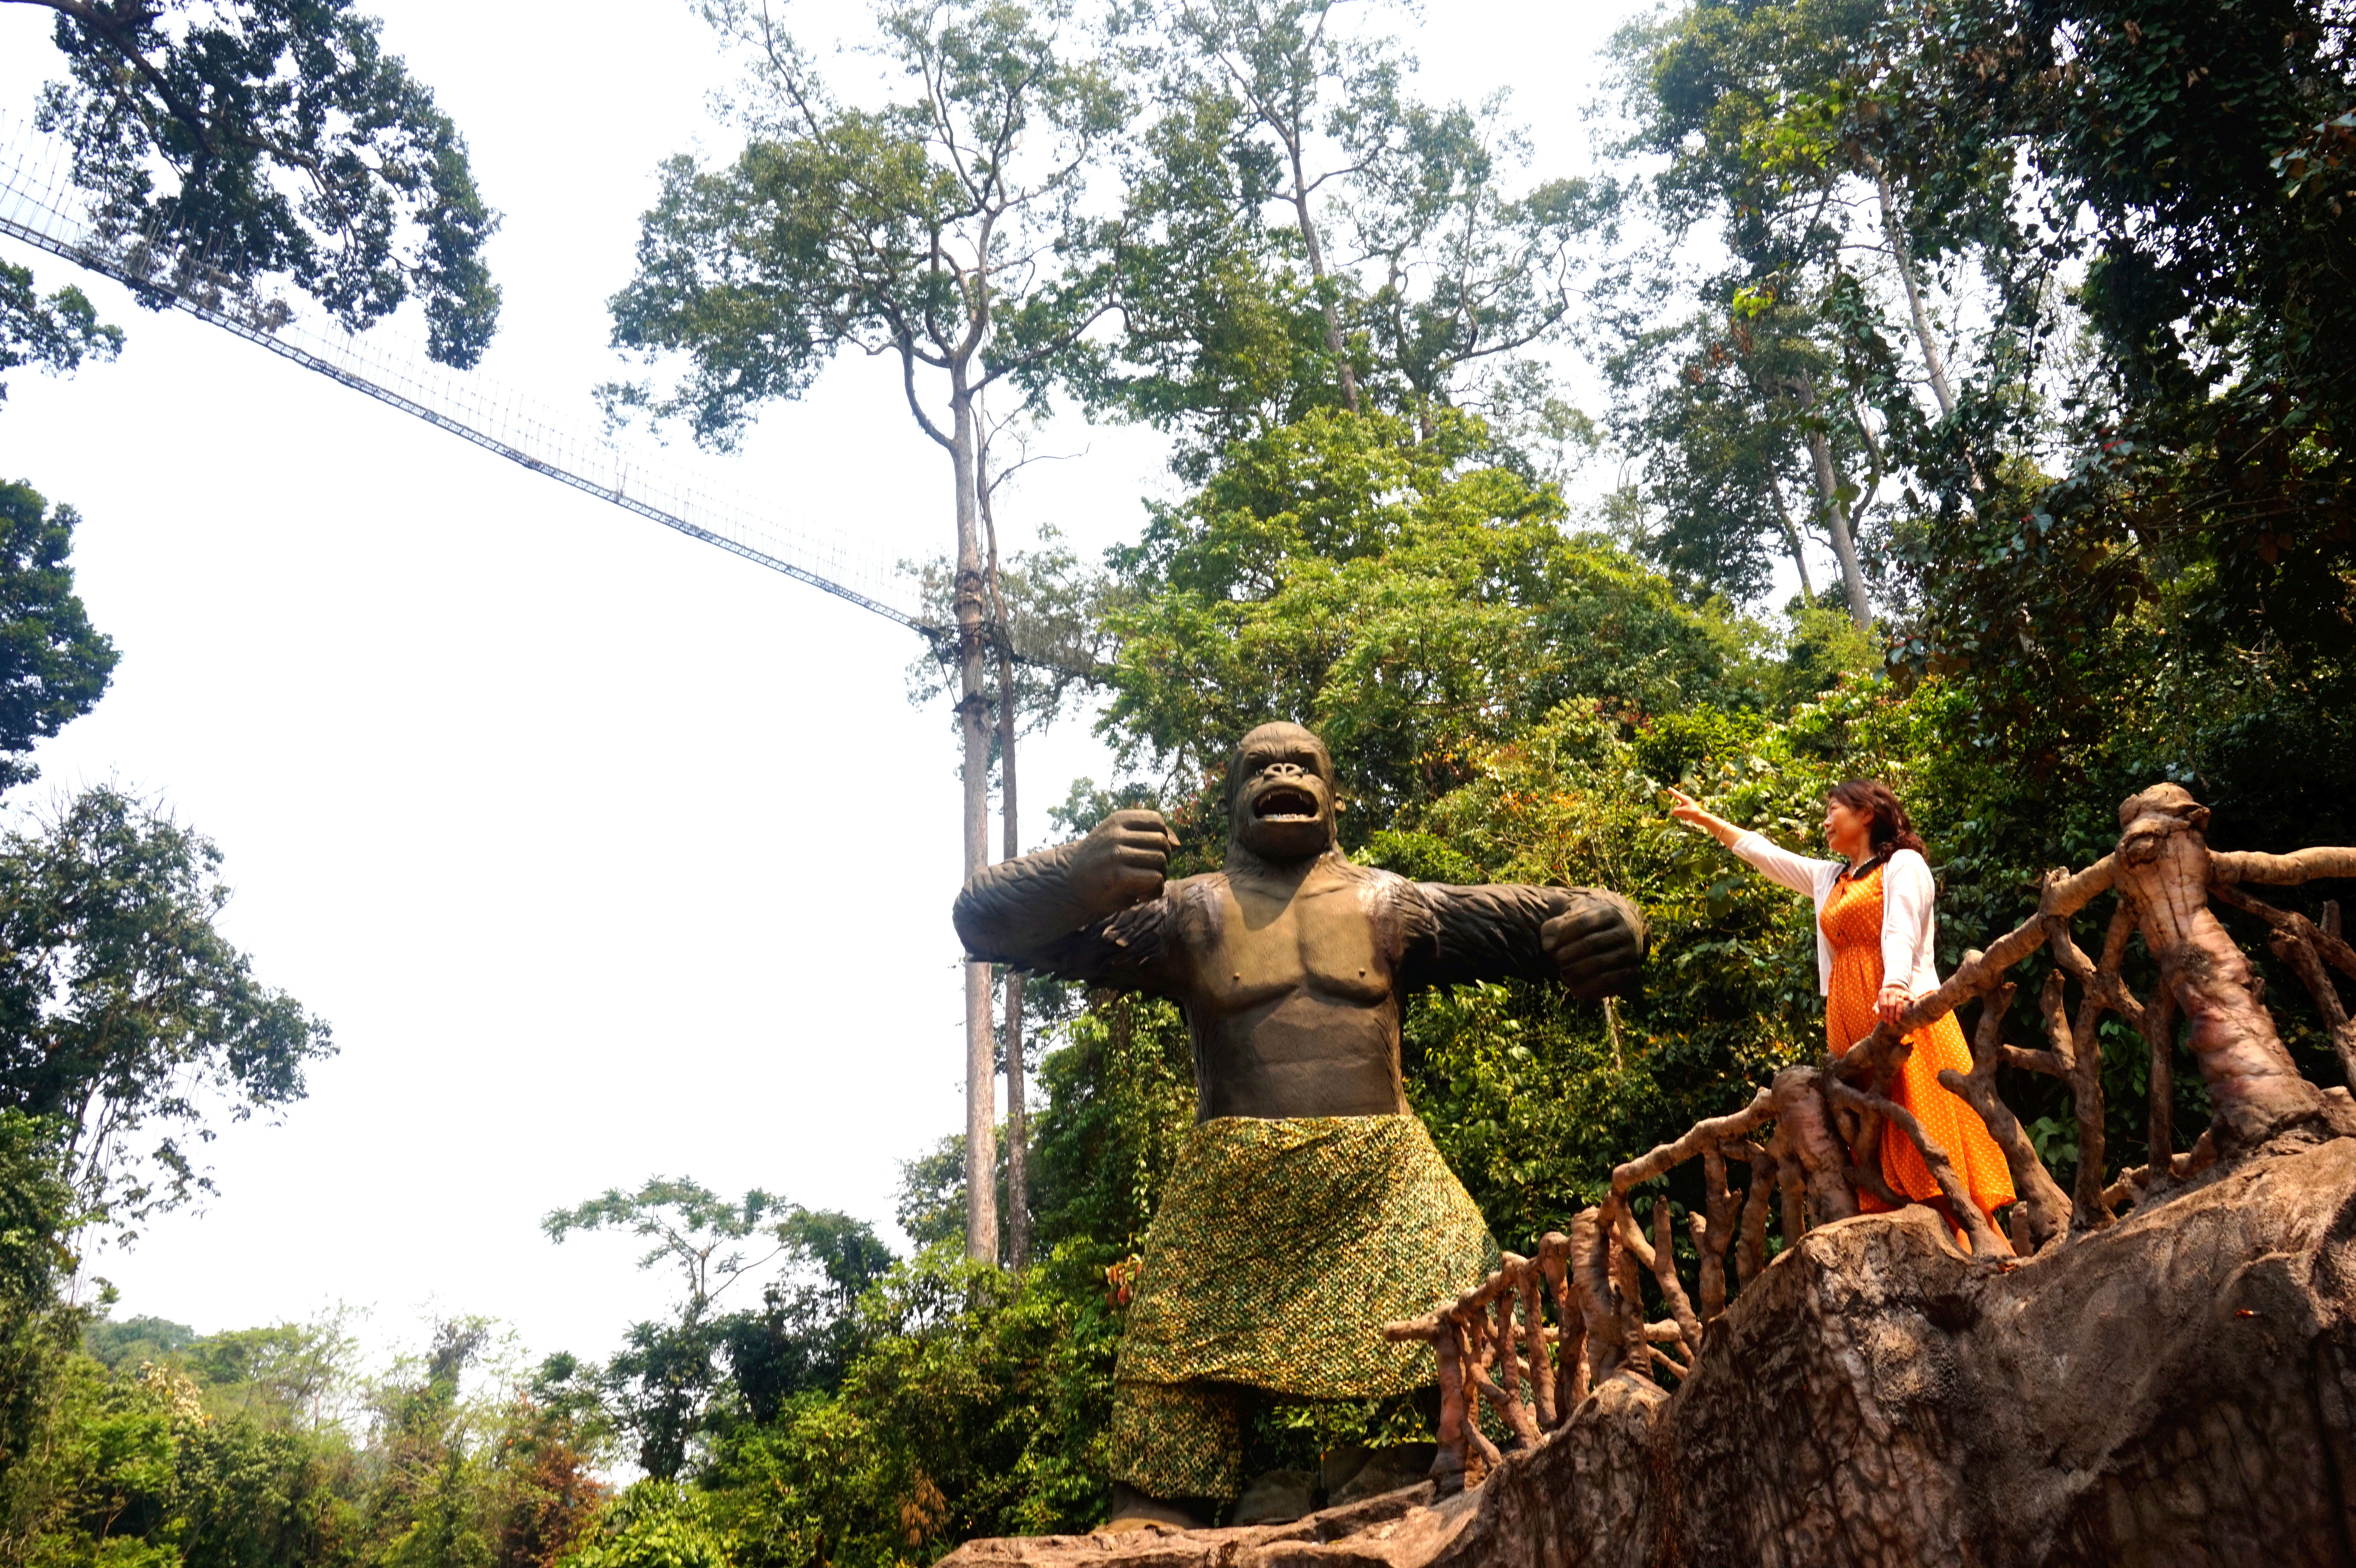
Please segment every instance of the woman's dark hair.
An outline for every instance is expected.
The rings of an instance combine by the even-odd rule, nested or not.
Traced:
[[[1902,848],[1927,856],[1926,847],[1896,795],[1879,781],[1851,779],[1828,791],[1827,799],[1870,816],[1869,840],[1875,857],[1886,857]]]

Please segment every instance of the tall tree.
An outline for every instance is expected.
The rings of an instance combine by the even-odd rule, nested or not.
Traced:
[[[1023,434],[984,418],[980,498],[986,543],[985,590],[990,619],[986,628],[997,682],[991,696],[1005,859],[1022,854],[1017,764],[1020,736],[1045,729],[1103,669],[1108,649],[1101,613],[1104,586],[1101,574],[1083,566],[1053,528],[1044,528],[1038,548],[1001,555],[995,518],[995,496],[1035,458],[1024,446],[1013,462],[997,461],[993,447]],[[1006,1251],[1009,1264],[1022,1268],[1031,1254],[1024,1038],[1026,975],[1007,967],[998,973],[1003,1005],[997,1047],[1007,1076]],[[929,650],[911,662],[907,674],[912,700],[923,704],[947,693],[958,681],[958,669],[939,656],[945,650]],[[953,560],[942,556],[915,571],[925,603],[936,616],[953,616],[956,573]]]
[[[619,1230],[650,1243],[637,1262],[641,1270],[668,1265],[677,1270],[682,1289],[673,1322],[640,1321],[626,1331],[624,1349],[596,1374],[622,1425],[637,1439],[637,1463],[650,1475],[665,1481],[676,1477],[687,1461],[691,1444],[704,1424],[706,1403],[722,1375],[717,1360],[728,1329],[719,1307],[722,1296],[786,1253],[790,1244],[778,1228],[791,1208],[759,1189],[732,1201],[689,1179],[651,1178],[632,1193],[615,1189],[569,1210],[552,1211],[542,1219],[543,1233],[559,1244],[572,1234]]]
[[[2008,507],[1953,519],[1921,552],[1926,656],[2012,683],[2023,710],[2050,708],[2076,648],[2147,603],[2170,601],[2190,649],[2234,670],[2254,661],[2329,706],[2347,702],[2342,655],[2356,635],[2356,395],[2347,370],[2356,342],[2343,299],[2356,252],[2356,18],[2326,0],[2078,0],[2064,5],[1987,0],[1926,30],[1949,122],[1975,126],[2015,153],[2043,250],[2083,267],[2080,319],[2053,322],[2059,345],[2090,328],[2088,364],[2067,384],[2054,462]]]
[[[229,892],[217,878],[221,854],[208,839],[150,805],[111,787],[95,788],[66,802],[46,821],[0,836],[0,1107],[58,1120],[82,1201],[124,1222],[179,1203],[210,1186],[190,1145],[211,1137],[208,1116],[224,1104],[233,1121],[273,1112],[305,1095],[306,1064],[332,1052],[329,1029],[291,997],[255,981],[249,958],[228,942],[216,923]]]
[[[1608,227],[1617,195],[1578,179],[1549,179],[1516,190],[1515,176],[1531,152],[1494,99],[1474,108],[1421,104],[1403,88],[1413,64],[1395,39],[1363,27],[1335,0],[1192,0],[1153,15],[1134,53],[1154,89],[1154,107],[1129,158],[1132,225],[1120,251],[1122,333],[1104,344],[1087,385],[1092,402],[1182,432],[1176,465],[1191,480],[1205,478],[1226,447],[1326,407],[1430,413],[1449,402],[1481,402],[1493,416],[1527,400],[1537,366],[1522,352],[1563,332],[1594,251],[1579,243]]]
[[[124,336],[119,328],[99,322],[94,306],[80,290],[68,284],[43,297],[37,290],[30,269],[0,261],[0,376],[27,363],[59,374],[70,374],[88,357],[112,358],[119,351]],[[5,400],[5,382],[0,380],[0,400]]]
[[[577,1232],[621,1231],[651,1243],[638,1260],[639,1268],[675,1267],[682,1287],[670,1321],[643,1320],[628,1328],[622,1350],[601,1367],[584,1367],[569,1356],[554,1357],[542,1371],[541,1383],[553,1391],[585,1373],[621,1426],[637,1439],[637,1462],[652,1476],[669,1481],[686,1466],[692,1446],[715,1421],[715,1403],[731,1383],[756,1420],[769,1420],[785,1396],[839,1374],[853,1349],[847,1321],[859,1296],[888,1270],[894,1259],[867,1224],[838,1211],[805,1210],[756,1189],[732,1201],[691,1180],[653,1178],[632,1193],[613,1189],[583,1204],[544,1216],[541,1229],[556,1243]],[[724,1309],[722,1298],[737,1286],[766,1282],[764,1307]]]
[[[1917,37],[1926,14],[1888,0],[1794,0],[1742,6],[1707,0],[1615,40],[1635,129],[1625,148],[1655,161],[1654,208],[1675,234],[1715,221],[1732,263],[1708,276],[1670,278],[1676,261],[1655,268],[1658,293],[1681,303],[1700,294],[1707,325],[1702,353],[1619,354],[1620,384],[1641,389],[1642,411],[1622,411],[1622,423],[1648,432],[1639,443],[1697,477],[1710,475],[1710,450],[1746,389],[1751,421],[1788,441],[1813,521],[1829,536],[1856,620],[1870,624],[1863,570],[1867,517],[1885,481],[1973,507],[2002,437],[2018,434],[2023,363],[2019,313],[2045,275],[2013,217],[2009,160],[1972,119],[1953,116]],[[1787,507],[1760,507],[1720,521],[1737,531],[1790,537]],[[1958,309],[1986,321],[1965,361],[1944,337]],[[1933,290],[1932,268],[1967,261],[1978,269],[1973,286]],[[1729,474],[1717,477],[1757,495],[1771,487]],[[1665,543],[1691,558],[1688,530]]]
[[[1061,361],[1106,307],[1108,227],[1082,200],[1102,146],[1126,123],[1119,93],[1099,61],[1071,50],[1081,31],[1065,6],[1005,0],[916,0],[878,7],[879,46],[914,91],[880,110],[837,102],[812,61],[756,0],[710,0],[705,13],[748,57],[762,100],[746,114],[747,145],[729,165],[705,171],[683,156],[666,165],[659,200],[644,218],[637,275],[612,301],[616,347],[688,356],[690,373],[661,397],[642,384],[609,388],[609,407],[686,419],[700,440],[726,447],[766,400],[799,395],[831,356],[848,347],[898,359],[908,411],[948,461],[955,524],[954,607],[964,795],[964,865],[969,875],[988,863],[988,775],[994,736],[989,710],[981,397],[1002,380],[1043,397]],[[975,1259],[995,1258],[997,1228],[989,1197],[996,1133],[991,987],[987,965],[966,966],[968,1156],[977,1172],[967,1243]]]

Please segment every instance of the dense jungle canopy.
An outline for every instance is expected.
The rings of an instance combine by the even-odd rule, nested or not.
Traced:
[[[1614,89],[1592,151],[1528,146],[1504,105],[1424,103],[1385,19],[1312,0],[1176,0],[1102,18],[1014,0],[883,4],[873,40],[910,84],[891,104],[842,103],[760,9],[708,5],[727,47],[762,50],[739,153],[671,164],[614,313],[615,342],[684,379],[616,383],[605,398],[723,442],[844,346],[891,355],[964,396],[959,504],[984,518],[1007,457],[976,398],[1168,431],[1183,494],[1103,560],[990,547],[989,612],[1032,666],[993,660],[985,751],[1089,701],[1123,774],[1075,784],[1054,820],[1072,836],[1123,804],[1161,806],[1196,870],[1222,852],[1213,770],[1247,728],[1275,716],[1319,728],[1340,765],[1348,853],[1420,879],[1601,883],[1639,901],[1655,935],[1645,995],[1609,1010],[1519,984],[1421,997],[1407,1014],[1409,1096],[1505,1246],[1523,1246],[1600,1195],[1611,1168],[1820,1047],[1808,911],[1665,818],[1665,784],[1797,848],[1833,783],[1880,776],[1909,801],[1940,880],[1941,968],[2033,907],[2037,876],[2105,851],[2125,795],[2169,778],[2213,807],[2220,848],[2356,843],[2356,15],[2332,0],[1708,0],[1671,6],[1610,40]],[[678,1285],[670,1316],[616,1328],[618,1352],[522,1359],[481,1321],[451,1319],[417,1359],[371,1372],[336,1320],[205,1336],[73,1296],[76,1239],[189,1197],[203,1118],[294,1104],[329,1033],[215,931],[219,851],[156,805],[97,789],[0,840],[0,1567],[434,1563],[629,1568],[923,1563],[967,1536],[1085,1528],[1105,1509],[1104,1441],[1125,1275],[1194,1104],[1184,1029],[1170,1007],[1027,980],[1011,1040],[1033,1083],[1021,1163],[998,1157],[1001,1264],[968,1262],[964,1141],[908,1149],[899,1256],[867,1219],[653,1178],[546,1217],[547,1236],[622,1231]],[[113,201],[249,235],[246,261],[360,321],[421,293],[450,357],[480,352],[499,297],[477,253],[489,225],[455,130],[345,5],[56,6],[64,85],[46,111]],[[114,654],[72,593],[70,507],[0,486],[0,769],[101,699]],[[0,265],[0,368],[67,368],[121,342],[80,294]],[[1418,1424],[1408,1405],[1271,1406],[1249,1438],[1260,1469]],[[2141,1163],[2144,1046],[2104,1024],[2113,1165]],[[2066,1187],[2078,1132],[2055,1087],[2026,1076],[2006,1091]],[[2303,1069],[2339,1081],[2304,995],[2245,932]],[[1013,245],[980,273],[945,271],[941,236],[978,223]],[[335,175],[316,202],[274,198],[270,180],[314,165]],[[945,155],[941,126],[976,114],[999,138]],[[2179,1072],[2177,1125],[2206,1119],[2199,1073]],[[996,184],[1017,155],[1044,158],[1056,184]]]

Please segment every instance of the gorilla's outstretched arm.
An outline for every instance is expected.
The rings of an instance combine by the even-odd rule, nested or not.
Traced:
[[[1117,812],[1084,839],[987,868],[969,880],[954,905],[953,924],[971,956],[1096,985],[1167,995],[1174,953],[1170,933],[1176,912],[1162,890],[1171,840],[1159,815],[1148,811]]]
[[[1411,891],[1429,920],[1415,920],[1399,975],[1408,989],[1506,978],[1559,982],[1580,998],[1633,994],[1639,985],[1647,936],[1644,922],[1633,902],[1607,890],[1505,884],[1473,886],[1415,882]]]

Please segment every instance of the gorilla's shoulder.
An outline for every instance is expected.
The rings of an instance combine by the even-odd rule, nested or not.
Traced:
[[[1343,873],[1373,891],[1394,895],[1411,891],[1414,885],[1410,880],[1386,869],[1362,865],[1341,859],[1337,864]]]

